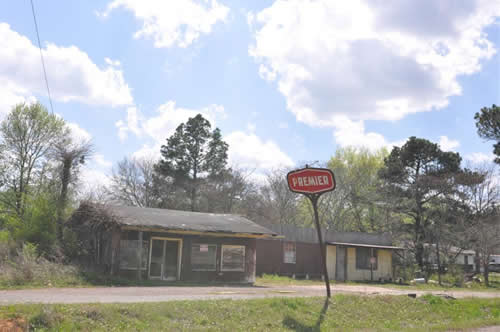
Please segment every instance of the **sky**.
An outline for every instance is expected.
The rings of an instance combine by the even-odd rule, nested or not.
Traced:
[[[280,167],[303,167],[306,161],[326,161],[341,147],[351,146],[375,149],[402,145],[409,136],[416,136],[438,143],[443,150],[460,152],[465,164],[474,165],[493,160],[492,143],[478,138],[473,117],[482,107],[500,104],[500,0],[400,0],[396,2],[381,0],[332,1],[328,0],[251,0],[141,0],[51,1],[33,0],[54,111],[65,119],[76,137],[92,140],[97,152],[82,172],[83,179],[89,186],[108,183],[114,165],[125,157],[142,158],[160,158],[159,149],[179,124],[200,113],[222,131],[223,137],[229,145],[229,161],[232,166],[253,171],[257,180],[269,170]],[[0,1],[0,119],[4,118],[16,103],[39,101],[50,108],[45,85],[30,1]]]

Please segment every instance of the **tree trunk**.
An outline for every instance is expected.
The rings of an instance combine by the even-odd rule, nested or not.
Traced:
[[[415,256],[417,263],[423,273],[425,268],[424,263],[424,251],[423,238],[421,222],[421,217],[420,213],[418,213],[415,219]]]
[[[489,287],[489,271],[488,260],[486,260],[484,264],[483,262],[483,273],[485,285],[487,287]]]
[[[475,252],[475,259],[475,272],[476,274],[480,274],[481,273],[480,270],[481,265],[480,260],[479,250],[476,247]]]
[[[64,158],[63,163],[61,182],[61,190],[58,204],[57,209],[57,240],[61,243],[63,239],[63,215],[66,204],[67,199],[68,187],[70,182],[71,176],[71,162],[72,162],[71,158]]]
[[[437,260],[438,276],[438,281],[440,286],[442,285],[441,272],[441,268],[440,253],[439,244],[437,241],[436,246],[436,256]]]
[[[197,163],[195,163],[193,167],[193,178],[190,196],[191,196],[191,211],[195,212],[196,210],[196,195],[197,177]]]

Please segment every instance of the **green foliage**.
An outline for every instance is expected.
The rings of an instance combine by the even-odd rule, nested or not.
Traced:
[[[372,152],[364,148],[346,148],[337,150],[334,157],[332,157],[328,163],[328,167],[338,174],[338,181],[340,185],[346,187],[346,210],[342,217],[345,223],[349,225],[348,230],[363,231],[380,231],[384,230],[382,211],[377,205],[378,197],[378,189],[380,185],[380,180],[377,174],[384,164],[384,159],[388,153],[386,149],[382,149]]]
[[[460,166],[461,158],[458,153],[442,151],[438,145],[427,140],[414,137],[410,137],[402,147],[394,147],[389,155],[384,161],[384,166],[379,173],[380,178],[384,181],[383,192],[388,203],[393,205],[396,211],[405,214],[413,220],[413,228],[412,232],[415,249],[416,260],[420,267],[424,268],[424,244],[431,223],[430,216],[432,209],[444,196],[452,194],[456,188],[455,177],[462,174]]]
[[[14,232],[14,235],[17,241],[22,242],[26,242],[37,243],[40,254],[50,254],[57,240],[56,223],[56,200],[48,193],[40,193],[39,195],[29,198],[23,221],[24,222],[17,222]]]
[[[207,176],[212,178],[218,176],[226,169],[228,144],[222,140],[220,130],[217,128],[211,132],[211,123],[200,114],[198,115],[179,125],[173,135],[167,139],[167,144],[161,147],[161,152],[162,158],[157,166],[157,170],[161,175],[173,178],[175,184],[183,188],[189,193],[191,202],[190,207],[193,212],[196,208],[197,193],[201,184],[199,180]]]
[[[484,139],[496,141],[496,144],[494,144],[494,153],[497,157],[495,160],[496,163],[500,164],[500,107],[493,104],[491,108],[483,107],[480,111],[475,114],[474,119],[476,120],[476,124],[478,135]]]
[[[385,148],[371,153],[368,149],[349,147],[338,149],[326,166],[334,172],[337,185],[335,191],[324,194],[319,201],[319,215],[322,223],[332,229],[342,231],[365,231],[370,232],[385,231],[387,224],[383,211],[377,204],[379,198],[377,190],[381,184],[377,174],[384,164],[384,158],[387,154]],[[313,224],[311,204],[307,198],[301,198],[298,205],[299,220],[306,220],[306,224]]]
[[[0,163],[5,170],[0,174],[1,178],[0,183],[6,195],[0,192],[0,199],[8,209],[15,212],[21,219],[24,214],[27,197],[39,176],[43,174],[49,152],[67,133],[64,121],[55,115],[49,113],[45,107],[39,103],[29,104],[17,104],[0,125],[0,144],[2,148],[2,153]]]

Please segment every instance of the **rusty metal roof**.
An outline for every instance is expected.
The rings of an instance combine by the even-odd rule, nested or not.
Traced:
[[[203,232],[211,232],[258,235],[269,237],[278,235],[270,230],[253,222],[248,219],[238,215],[193,212],[153,208],[146,208],[126,206],[108,206],[112,213],[118,217],[120,225],[148,228],[156,228],[166,230],[173,230]]]
[[[388,249],[399,250],[403,250],[406,248],[401,247],[385,245],[362,244],[351,243],[339,242],[332,242],[328,241],[330,242],[325,242],[329,245],[340,245],[354,247],[366,247],[371,248]]]

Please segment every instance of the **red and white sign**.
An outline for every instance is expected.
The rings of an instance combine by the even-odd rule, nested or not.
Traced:
[[[297,193],[314,194],[326,192],[334,190],[336,185],[334,175],[330,169],[320,168],[305,168],[303,169],[295,170],[288,173],[287,178],[290,190]]]

